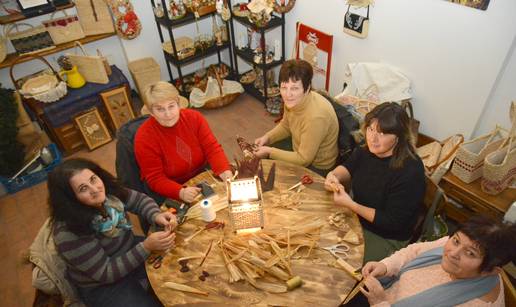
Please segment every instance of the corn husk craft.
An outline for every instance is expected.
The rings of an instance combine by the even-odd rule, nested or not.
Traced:
[[[229,273],[229,282],[234,283],[242,280],[246,281],[254,287],[270,293],[284,293],[302,285],[302,281],[299,276],[294,276],[291,267],[291,260],[310,257],[313,249],[317,247],[321,227],[325,225],[325,221],[314,221],[307,224],[299,225],[255,233],[248,237],[235,236],[229,239],[222,239],[218,244],[227,269]]]

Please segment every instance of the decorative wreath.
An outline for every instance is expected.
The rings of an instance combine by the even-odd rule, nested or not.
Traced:
[[[134,9],[132,5],[129,0],[113,0],[110,4],[111,9],[115,18],[115,25],[119,36],[125,39],[133,39],[137,37],[141,32],[142,26],[137,16],[134,12]]]
[[[288,0],[288,2],[289,3],[285,4],[286,0],[280,0],[280,3],[277,2],[277,0],[274,3],[274,5],[273,10],[278,13],[282,13],[281,14],[290,12],[293,8],[295,4],[296,0]]]

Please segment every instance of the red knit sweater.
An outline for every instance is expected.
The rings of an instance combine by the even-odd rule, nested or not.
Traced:
[[[199,112],[188,109],[182,109],[177,123],[172,127],[163,127],[152,117],[142,124],[136,133],[134,147],[136,159],[140,169],[141,179],[146,181],[152,190],[163,196],[179,200],[179,192],[185,182],[204,170],[203,167],[208,163],[216,175],[230,169],[229,163],[221,146],[214,136],[207,122]]]

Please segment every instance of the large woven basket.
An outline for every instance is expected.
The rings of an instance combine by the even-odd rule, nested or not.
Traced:
[[[471,183],[482,176],[482,171],[485,157],[490,153],[497,149],[504,141],[503,135],[501,134],[502,130],[500,127],[496,127],[491,133],[483,135],[479,137],[464,143],[459,147],[452,167],[451,172],[461,180],[467,183]]]
[[[509,135],[500,146],[497,150],[487,155],[485,159],[483,171],[483,177],[481,183],[481,187],[484,192],[495,195],[501,192],[510,186],[514,186],[516,183],[516,101],[513,101],[511,105],[510,114],[512,122],[512,126]]]
[[[159,64],[151,57],[147,57],[129,62],[128,67],[131,74],[135,83],[141,98],[142,98],[144,103],[147,103],[146,98],[144,95],[144,91],[146,87],[161,80],[161,73]]]
[[[67,94],[67,85],[56,72],[53,68],[43,57],[35,55],[28,55],[17,58],[10,66],[10,77],[18,92],[26,98],[32,98],[45,103],[53,102],[59,100]],[[45,63],[52,71],[52,75],[40,75],[30,78],[22,84],[19,84],[16,80],[13,73],[14,66],[22,59],[27,59],[32,60],[37,59]]]
[[[241,84],[235,81],[221,79],[218,73],[215,70],[211,69],[210,70],[215,78],[209,76],[205,92],[197,87],[193,89],[190,95],[190,102],[192,106],[200,108],[211,109],[219,108],[227,105],[234,101],[244,90]]]
[[[485,157],[489,154],[497,149],[504,142],[504,137],[502,136],[500,127],[496,127],[491,133],[483,135],[470,141],[464,143],[460,146],[452,166],[451,172],[461,180],[467,183],[470,183],[482,177],[482,171]]]

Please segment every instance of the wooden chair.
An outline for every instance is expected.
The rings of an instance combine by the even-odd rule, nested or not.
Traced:
[[[509,277],[505,271],[501,269],[501,274],[500,274],[502,278],[504,288],[505,300],[505,306],[516,306],[516,290]]]

